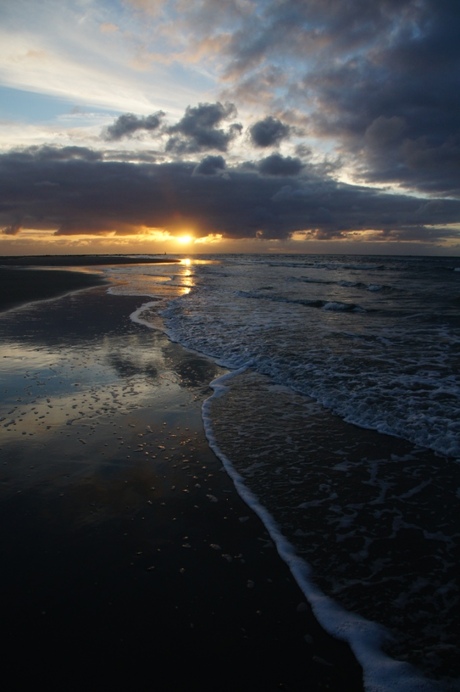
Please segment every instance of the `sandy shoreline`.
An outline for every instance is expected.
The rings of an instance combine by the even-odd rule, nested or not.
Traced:
[[[17,269],[0,267],[0,312],[25,304],[31,301],[50,299],[66,293],[106,283],[103,278],[95,273],[87,273],[65,270],[52,270]]]
[[[218,367],[128,319],[143,299],[108,295],[104,288],[95,288],[46,303],[26,306],[0,315],[0,332],[4,343],[0,432],[1,473],[0,536],[4,567],[1,574],[2,592],[9,595],[2,620],[9,642],[7,654],[19,686],[43,680],[53,689],[65,687],[73,690],[89,680],[175,690],[214,688],[221,690],[330,690],[360,692],[361,671],[347,647],[328,636],[317,624],[303,596],[258,519],[240,499],[221,464],[209,448],[203,432],[200,408],[210,380],[219,374]],[[28,664],[18,669],[12,657],[18,652]]]
[[[20,256],[0,256],[0,266],[32,266],[55,267],[93,266],[104,265],[129,264],[153,264],[179,262],[180,260],[166,256],[157,256],[157,257],[138,255],[117,255],[92,254],[88,255],[42,255]]]

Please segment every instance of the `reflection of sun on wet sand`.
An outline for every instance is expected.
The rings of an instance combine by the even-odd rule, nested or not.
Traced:
[[[258,519],[241,500],[204,438],[201,415],[202,399],[209,394],[208,382],[222,372],[210,361],[169,342],[165,335],[128,319],[143,300],[138,297],[107,295],[105,287],[97,287],[42,304],[27,305],[0,315],[2,398],[0,406],[1,496],[0,502],[1,586],[6,597],[1,619],[8,637],[3,666],[14,668],[16,684],[45,681],[51,689],[62,689],[62,674],[66,675],[65,689],[81,689],[81,684],[159,685],[166,691],[209,687],[224,690],[331,690],[356,692],[361,688],[360,671],[347,647],[328,637],[312,617],[309,608]],[[18,669],[15,663],[18,652],[28,663]]]

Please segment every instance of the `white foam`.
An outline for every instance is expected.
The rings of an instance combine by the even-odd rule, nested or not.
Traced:
[[[459,342],[458,334],[437,320],[427,324],[424,312],[410,313],[403,319],[381,316],[375,306],[393,304],[412,307],[414,299],[420,310],[420,298],[414,298],[395,284],[394,291],[367,290],[371,304],[325,299],[338,290],[322,279],[320,262],[314,265],[318,275],[308,277],[313,283],[305,283],[302,264],[271,262],[269,269],[260,261],[251,263],[249,257],[240,265],[234,257],[233,263],[225,265],[226,273],[215,266],[198,267],[200,282],[196,290],[186,298],[171,303],[164,314],[169,335],[184,345],[209,356],[225,367],[237,368],[250,364],[261,373],[269,374],[274,380],[315,399],[351,423],[401,437],[444,454],[460,456],[460,377],[452,359]],[[376,287],[365,275],[366,281],[348,283],[361,286]],[[307,308],[322,308],[319,318],[317,309],[306,315]]]
[[[155,300],[144,303],[136,310],[130,315],[130,319],[134,322],[142,325],[147,327],[151,329],[152,328],[152,324],[151,320],[144,319],[140,316],[147,311],[147,309],[151,307],[157,307],[159,303]]]
[[[211,384],[214,392],[203,404],[203,417],[205,433],[210,446],[222,462],[227,472],[232,479],[239,495],[257,515],[265,526],[276,546],[279,555],[288,566],[292,574],[311,606],[317,619],[325,630],[333,636],[348,643],[363,669],[364,683],[366,692],[439,692],[443,689],[441,685],[423,678],[411,665],[390,658],[381,651],[381,644],[385,636],[385,630],[382,626],[347,611],[320,590],[311,578],[311,568],[296,552],[293,546],[285,537],[273,517],[246,485],[243,478],[236,470],[229,459],[219,447],[213,432],[210,410],[213,399],[225,395],[227,382],[246,370],[245,367],[214,380]]]

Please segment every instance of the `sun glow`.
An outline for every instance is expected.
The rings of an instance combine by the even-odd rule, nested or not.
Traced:
[[[185,245],[191,243],[193,240],[193,236],[189,234],[184,234],[182,235],[177,237],[176,239],[178,243]]]

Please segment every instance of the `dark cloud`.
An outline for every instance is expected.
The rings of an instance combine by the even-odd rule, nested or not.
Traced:
[[[101,152],[85,147],[71,146],[61,147],[45,145],[43,146],[32,146],[21,150],[13,151],[14,161],[27,163],[31,166],[54,161],[97,161],[101,160],[102,156]]]
[[[169,229],[173,231],[191,223],[200,235],[220,233],[227,238],[287,238],[295,231],[304,230],[308,236],[325,239],[343,238],[356,230],[376,229],[382,239],[436,242],[456,236],[449,224],[460,223],[460,201],[445,199],[427,199],[387,193],[336,182],[311,165],[305,167],[295,177],[288,173],[263,176],[255,166],[226,167],[226,176],[211,174],[224,170],[222,157],[205,157],[202,162],[134,163],[105,160],[103,154],[91,158],[84,149],[78,157],[75,151],[60,155],[53,148],[18,151],[0,155],[0,186],[4,194],[0,211],[0,227],[12,229],[20,218],[24,228],[55,229],[57,234],[70,236],[79,233],[98,235],[114,232],[118,234],[136,234],[141,226]],[[195,175],[199,166],[209,174]],[[37,186],[43,180],[58,184]]]
[[[412,61],[403,62],[396,46],[380,51],[378,59],[349,60],[339,68],[316,74],[314,79],[318,105],[318,110],[312,119],[316,132],[322,136],[332,136],[341,141],[343,147],[353,158],[363,179],[370,182],[393,182],[425,192],[450,195],[460,195],[460,56],[453,60],[449,69],[429,49],[429,38],[421,36],[407,43],[414,43]],[[426,67],[427,53],[431,55],[430,68]],[[304,81],[307,88],[312,79],[311,75]],[[418,63],[420,70],[414,68]]]
[[[222,156],[218,156],[208,155],[194,168],[193,175],[215,175],[225,170],[226,166],[225,160]]]
[[[288,157],[284,157],[279,154],[275,153],[261,160],[258,164],[258,170],[262,175],[283,176],[294,176],[299,174],[303,167],[301,160],[297,158]]]
[[[175,154],[189,154],[207,150],[227,151],[230,142],[242,132],[242,126],[238,123],[231,123],[226,130],[218,127],[224,121],[237,116],[235,105],[231,103],[223,104],[219,103],[201,103],[195,107],[188,106],[184,117],[175,125],[170,127],[168,131],[171,136],[166,146],[166,151]]]
[[[151,132],[159,129],[165,114],[162,110],[144,117],[139,117],[131,113],[124,114],[118,117],[113,124],[107,127],[103,132],[104,139],[113,141],[122,139],[124,137],[128,137],[141,130]]]
[[[259,5],[257,11],[245,20],[233,34],[227,49],[230,60],[227,71],[227,77],[244,76],[260,66],[288,58],[313,60],[311,66],[324,64],[354,53],[359,54],[374,47],[382,38],[390,40],[399,23],[404,23],[408,28],[408,33],[417,32],[415,24],[424,12],[425,5],[430,5],[437,0],[352,0],[345,2],[341,0],[310,0],[303,2],[296,0],[271,0]]]
[[[1,232],[5,235],[14,236],[16,236],[21,231],[22,227],[20,223],[13,223],[3,228]]]
[[[276,145],[283,139],[288,138],[290,131],[290,127],[276,118],[269,116],[255,123],[249,130],[252,143],[258,147],[268,147]]]
[[[268,66],[286,66],[284,70],[270,86],[273,108],[295,107],[308,118],[309,134],[329,142],[355,168],[358,181],[394,185],[427,193],[450,196],[460,196],[460,12],[458,0],[340,0],[277,1],[267,0],[234,31],[226,46],[228,63],[226,77],[233,80],[235,92],[250,102],[259,78],[263,83]]]
[[[325,133],[332,127],[359,164],[363,180],[374,182],[395,182],[405,187],[438,194],[460,195],[460,57],[458,37],[460,29],[460,14],[458,5],[442,0],[437,2],[406,3],[407,19],[402,18],[394,25],[392,40],[382,40],[375,50],[360,61],[346,61],[340,71],[341,85],[333,86],[330,81],[331,73],[324,83],[318,82],[318,106],[330,114],[321,126],[320,110],[315,120],[320,132]]]

